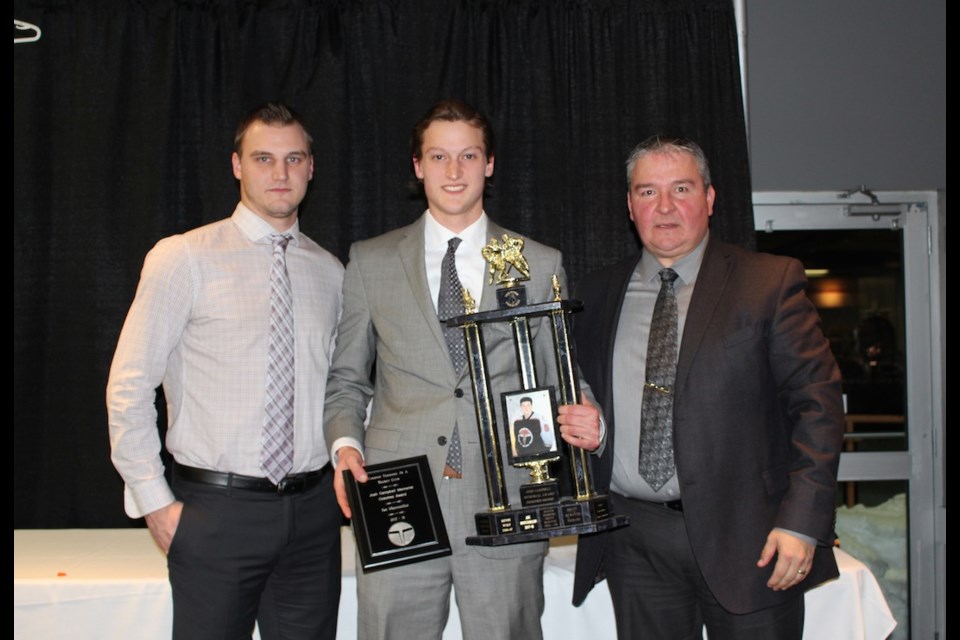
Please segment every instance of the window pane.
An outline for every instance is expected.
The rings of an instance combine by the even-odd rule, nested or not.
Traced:
[[[903,451],[907,449],[905,410],[905,333],[903,283],[902,238],[898,230],[853,230],[783,231],[757,234],[758,250],[798,258],[805,266],[810,284],[809,293],[823,320],[823,328],[842,371],[847,417],[845,448],[849,451]]]

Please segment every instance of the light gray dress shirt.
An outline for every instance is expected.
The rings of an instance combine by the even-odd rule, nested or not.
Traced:
[[[107,387],[107,403],[113,463],[125,481],[125,510],[130,517],[141,517],[175,500],[164,476],[154,400],[156,387],[163,385],[168,414],[167,449],[179,463],[198,468],[263,477],[259,461],[263,426],[270,312],[270,280],[273,227],[240,203],[231,217],[160,241],[146,257],[138,289],[120,336]],[[343,267],[339,260],[300,232],[298,221],[288,231],[293,237],[285,253],[292,287],[296,351],[293,473],[317,470],[329,461],[322,430],[326,379],[341,311]]]
[[[611,489],[619,494],[639,499],[662,502],[680,499],[679,483],[676,474],[658,491],[653,490],[638,473],[643,383],[645,378],[646,354],[652,316],[661,281],[658,273],[664,268],[650,251],[644,251],[628,285],[618,325],[614,350],[613,374],[614,417],[616,428],[616,441]],[[678,338],[681,342],[687,314],[708,238],[707,235],[691,253],[677,260],[671,267],[679,276],[674,285],[677,300],[678,320]]]

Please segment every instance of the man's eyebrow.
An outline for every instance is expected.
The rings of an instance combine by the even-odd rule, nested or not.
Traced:
[[[696,180],[689,178],[685,178],[676,180],[669,182],[670,185],[678,185],[695,184]],[[639,182],[632,185],[631,190],[640,188],[655,187],[657,186],[657,183],[649,182]]]
[[[264,150],[257,150],[255,149],[250,152],[249,156],[272,156],[276,155],[273,152]],[[284,157],[299,156],[308,157],[309,153],[303,150],[296,150],[285,153]]]
[[[483,153],[484,151],[482,145],[471,145],[459,150],[460,153],[471,151],[477,151]],[[424,149],[425,154],[426,153],[438,151],[449,154],[450,150],[439,146],[432,146]]]

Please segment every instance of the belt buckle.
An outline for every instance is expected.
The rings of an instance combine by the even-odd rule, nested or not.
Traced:
[[[663,506],[670,510],[681,512],[683,511],[682,500],[674,500],[672,501],[663,502]]]
[[[276,484],[277,494],[281,496],[302,492],[304,490],[306,483],[306,477],[300,477],[298,478],[283,478]]]

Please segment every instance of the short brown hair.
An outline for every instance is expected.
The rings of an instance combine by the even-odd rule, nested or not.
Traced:
[[[432,106],[416,124],[413,130],[411,138],[411,155],[418,160],[422,159],[422,148],[424,133],[429,126],[435,121],[458,122],[464,122],[480,130],[482,134],[484,146],[484,152],[488,159],[494,156],[495,139],[492,126],[485,116],[479,111],[470,105],[458,99],[443,99]]]
[[[286,126],[297,123],[304,131],[308,144],[312,148],[313,140],[302,117],[295,111],[283,103],[275,102],[267,102],[251,110],[240,122],[236,131],[234,143],[234,151],[240,155],[243,139],[247,131],[254,123],[259,122],[272,126]]]

